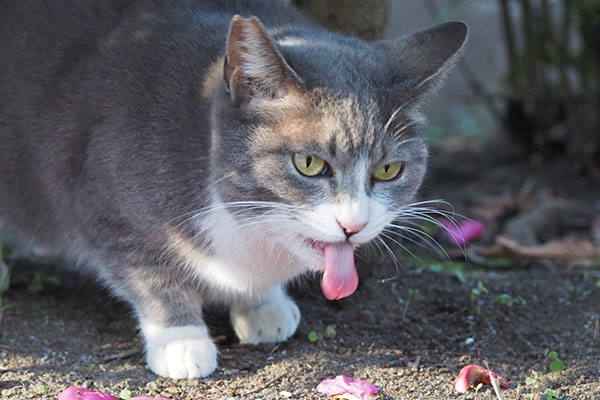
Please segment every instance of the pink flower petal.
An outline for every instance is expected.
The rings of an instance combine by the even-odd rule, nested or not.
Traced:
[[[119,400],[118,398],[104,392],[98,392],[82,387],[73,387],[63,390],[58,396],[58,400]]]
[[[360,380],[339,375],[334,379],[323,380],[317,387],[316,390],[320,393],[330,396],[349,394],[359,399],[366,400],[371,399],[372,396],[378,393],[378,388],[370,383]]]
[[[452,222],[446,219],[441,220],[447,230],[447,235],[451,242],[452,242],[458,246],[462,246],[481,237],[485,231],[485,226],[482,222],[471,220],[467,220],[460,223]]]
[[[495,377],[499,384],[508,389],[509,387],[507,380],[498,374],[478,365],[471,364],[462,368],[454,383],[454,390],[459,393],[465,393],[469,387],[475,386],[475,384],[480,382],[483,383],[490,384],[490,373]]]
[[[98,392],[82,387],[72,387],[64,390],[58,396],[58,400],[120,400],[120,399],[109,394],[104,392]],[[143,396],[135,396],[137,397],[132,397],[128,400],[169,400],[164,398],[158,398]]]

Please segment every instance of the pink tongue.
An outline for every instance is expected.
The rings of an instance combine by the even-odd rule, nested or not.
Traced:
[[[328,300],[334,300],[343,298],[352,294],[356,291],[358,284],[358,277],[354,262],[354,256],[353,247],[351,243],[347,241],[340,243],[328,243],[324,245],[324,272],[321,283],[321,287],[324,295]]]

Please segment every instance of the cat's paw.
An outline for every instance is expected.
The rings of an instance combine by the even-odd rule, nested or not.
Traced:
[[[145,337],[146,347],[146,360],[150,370],[159,375],[170,378],[181,379],[201,378],[210,375],[217,368],[217,348],[210,338],[207,328],[203,326],[163,327],[151,324],[142,324],[142,331]]]
[[[235,332],[242,343],[254,344],[280,342],[288,339],[297,329],[300,319],[300,313],[299,309],[295,303],[285,295],[279,296],[259,305],[253,307],[243,306],[232,308],[231,313],[231,319]]]

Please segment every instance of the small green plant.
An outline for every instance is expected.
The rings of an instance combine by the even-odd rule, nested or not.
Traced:
[[[481,297],[484,295],[489,293],[488,289],[487,289],[481,281],[477,281],[477,287],[471,289],[470,296],[471,303],[475,306],[476,311],[478,315],[481,314]]]
[[[549,357],[552,361],[553,360],[550,364],[549,369],[553,372],[563,371],[566,367],[566,366],[563,361],[559,359],[556,351],[552,351],[548,353],[548,359]]]
[[[495,300],[498,304],[512,308],[513,306],[526,305],[526,300],[521,296],[513,297],[509,294],[505,293],[503,293],[497,296],[496,296]]]
[[[476,395],[483,386],[483,382],[482,384],[481,382],[477,384],[474,388],[474,389],[476,393]]]
[[[436,262],[429,265],[428,269],[432,272],[439,273],[451,273],[460,283],[465,284],[467,283],[467,279],[465,276],[463,271],[464,267],[464,263],[450,262],[439,263],[441,262]]]
[[[534,385],[538,383],[541,379],[541,375],[537,372],[534,370],[532,370],[532,376],[526,378],[526,382],[525,380],[526,385]]]
[[[128,389],[122,389],[119,395],[119,399],[124,400],[126,400],[132,397],[134,397],[138,396],[138,392],[136,391],[132,391]]]
[[[47,394],[49,390],[48,386],[41,384],[37,384],[31,388],[31,391],[36,395],[40,395]]]
[[[402,314],[402,321],[406,320],[406,316],[410,305],[413,298],[419,294],[419,289],[409,288],[408,291],[407,298],[404,304],[404,306]]]
[[[528,399],[532,400],[534,398],[534,394],[530,393],[526,394],[525,393],[525,398]]]
[[[317,342],[319,339],[319,334],[315,331],[310,331],[308,335],[308,340],[313,343]]]
[[[10,254],[10,250],[3,248],[0,243],[0,321],[1,323],[3,312],[12,305],[8,304],[4,304],[4,292],[8,289],[9,285],[10,275],[9,265],[5,261]]]
[[[5,397],[9,398],[14,396],[15,394],[16,387],[12,387],[14,388],[7,389],[3,389],[1,392],[2,396]]]
[[[546,400],[558,400],[559,398],[559,393],[548,388],[545,392],[546,396]]]
[[[335,337],[337,333],[334,326],[332,325],[327,325],[325,329],[325,333],[319,332],[314,330],[309,332],[308,336],[308,340],[313,343],[315,343],[319,341],[319,340],[323,340],[325,337],[329,338],[333,338]]]
[[[326,335],[329,337],[334,337],[336,336],[336,332],[335,328],[331,325],[328,325],[326,328]]]
[[[227,369],[224,369],[223,373],[227,376],[231,376],[233,372],[231,369],[225,368]]]

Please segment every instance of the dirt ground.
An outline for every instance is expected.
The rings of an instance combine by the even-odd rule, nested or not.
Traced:
[[[5,308],[0,327],[0,379],[3,398],[53,399],[66,387],[80,385],[117,395],[125,388],[140,395],[180,399],[327,399],[314,389],[321,380],[341,374],[369,381],[377,386],[385,399],[496,399],[490,385],[461,395],[453,391],[454,378],[465,364],[489,364],[490,368],[508,379],[511,388],[501,391],[505,399],[550,399],[548,388],[564,399],[600,399],[600,267],[567,266],[563,263],[514,261],[483,264],[456,259],[451,263],[436,253],[415,248],[420,262],[398,249],[402,264],[398,267],[388,259],[376,254],[359,261],[361,284],[358,291],[349,298],[334,302],[325,301],[315,280],[290,289],[302,312],[302,322],[296,334],[286,344],[255,346],[238,344],[222,310],[209,311],[214,336],[220,343],[219,368],[209,379],[175,380],[156,377],[145,366],[136,324],[127,306],[115,300],[90,280],[62,272],[43,262],[24,261],[13,272],[13,284],[4,299]],[[579,200],[597,214],[600,186],[577,174],[568,163],[555,162],[543,166],[482,153],[448,153],[433,155],[432,171],[424,187],[422,198],[444,198],[452,201],[458,212],[468,213],[474,199],[519,193],[525,187],[537,193],[549,188],[555,196]],[[547,353],[554,350],[567,367],[561,372],[551,372]],[[488,290],[477,295],[472,292],[480,283]],[[497,296],[503,294],[515,304],[502,303]],[[319,334],[315,343],[308,339],[311,330]],[[489,234],[483,241],[489,243],[495,234]]]

